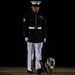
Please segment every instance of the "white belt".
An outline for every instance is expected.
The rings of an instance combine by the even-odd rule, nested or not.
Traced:
[[[36,27],[38,28],[33,27],[29,27],[29,29],[42,29],[42,27]]]

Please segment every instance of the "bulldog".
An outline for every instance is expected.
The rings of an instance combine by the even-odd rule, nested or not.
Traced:
[[[55,59],[54,58],[50,58],[50,57],[46,59],[44,63],[43,61],[42,68],[42,72],[45,72],[50,74],[51,75],[52,75],[53,70],[55,66]]]

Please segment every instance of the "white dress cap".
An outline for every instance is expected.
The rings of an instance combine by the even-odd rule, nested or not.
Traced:
[[[41,1],[31,1],[32,5],[40,5]]]

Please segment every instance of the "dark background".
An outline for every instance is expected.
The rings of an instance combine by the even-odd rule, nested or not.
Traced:
[[[43,58],[50,57],[51,57],[55,58],[56,62],[56,66],[65,67],[75,67],[75,63],[74,59],[75,61],[74,55],[75,57],[74,49],[75,51],[74,43],[75,45],[74,37],[75,33],[74,32],[74,26],[75,24],[73,24],[73,12],[72,7],[73,7],[71,3],[70,2],[60,1],[55,1],[43,0],[41,6],[40,10],[44,13],[45,13],[45,14],[47,18],[47,41],[48,42],[44,43],[43,51],[44,55]],[[24,40],[22,32],[23,29],[22,28],[23,23],[22,22],[23,17],[25,13],[31,10],[30,5],[30,1],[28,0],[19,0],[21,1],[15,0],[16,1],[12,0],[9,0],[11,1],[6,2],[8,1],[1,2],[3,3],[2,9],[1,13],[2,11],[1,18],[1,37],[0,35],[1,39],[0,60],[0,66],[26,66],[27,54],[26,46],[26,42]]]

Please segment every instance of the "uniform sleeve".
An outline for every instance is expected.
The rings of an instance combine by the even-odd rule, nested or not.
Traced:
[[[27,17],[28,17],[26,13],[23,18],[23,34],[24,38],[27,37],[28,37],[28,24]]]
[[[47,22],[46,17],[47,16],[43,15],[43,30],[44,38],[47,38]]]

